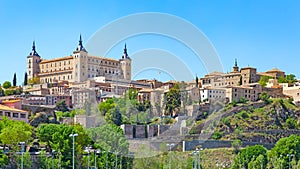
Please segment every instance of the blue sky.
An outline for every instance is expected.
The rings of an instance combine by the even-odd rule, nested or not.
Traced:
[[[293,73],[300,79],[299,65],[300,43],[300,1],[259,0],[247,1],[202,1],[198,0],[180,1],[169,0],[163,1],[159,0],[143,1],[98,1],[68,0],[36,1],[30,0],[24,1],[0,0],[0,17],[1,21],[0,36],[1,63],[0,68],[0,83],[6,80],[12,81],[13,73],[17,72],[18,84],[22,83],[26,69],[26,58],[31,49],[32,41],[36,40],[37,51],[44,58],[54,58],[71,55],[77,44],[80,32],[85,42],[98,30],[116,19],[132,14],[144,12],[159,12],[174,15],[184,19],[192,23],[205,34],[214,46],[223,65],[224,71],[231,71],[235,58],[237,58],[240,66],[250,66],[258,68],[258,71],[265,71],[276,67],[289,73]],[[160,48],[174,53],[182,59],[187,61],[188,65],[194,74],[201,76],[207,73],[201,64],[188,63],[189,57],[192,53],[173,40],[163,37],[147,35],[129,38],[116,45],[106,57],[119,58],[122,54],[123,43],[127,42],[129,55],[145,48]],[[147,72],[136,78],[159,78],[165,81],[168,76],[163,74],[159,76]]]

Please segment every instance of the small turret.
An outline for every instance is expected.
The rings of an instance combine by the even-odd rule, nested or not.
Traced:
[[[239,68],[237,63],[237,59],[235,59],[235,63],[233,68],[233,72],[239,72]]]

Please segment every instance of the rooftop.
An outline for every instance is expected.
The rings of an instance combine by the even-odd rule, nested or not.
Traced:
[[[18,109],[7,107],[9,106],[5,106],[0,104],[0,110],[8,111],[17,112],[26,112],[26,111]]]

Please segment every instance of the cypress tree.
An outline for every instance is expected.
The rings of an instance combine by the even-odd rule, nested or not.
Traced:
[[[13,80],[13,86],[16,86],[17,82],[16,73],[14,73]]]
[[[28,77],[27,72],[25,72],[24,79],[24,85],[27,85],[28,83]]]

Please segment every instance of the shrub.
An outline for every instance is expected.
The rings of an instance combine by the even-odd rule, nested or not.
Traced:
[[[294,119],[290,117],[286,120],[286,123],[289,129],[293,129],[297,128],[297,121]]]
[[[230,121],[228,117],[227,118],[223,118],[221,119],[222,123],[228,126],[230,125]]]
[[[218,139],[222,138],[223,133],[221,132],[217,132],[219,131],[215,132],[214,132],[212,136],[213,139],[216,140],[220,140]]]

